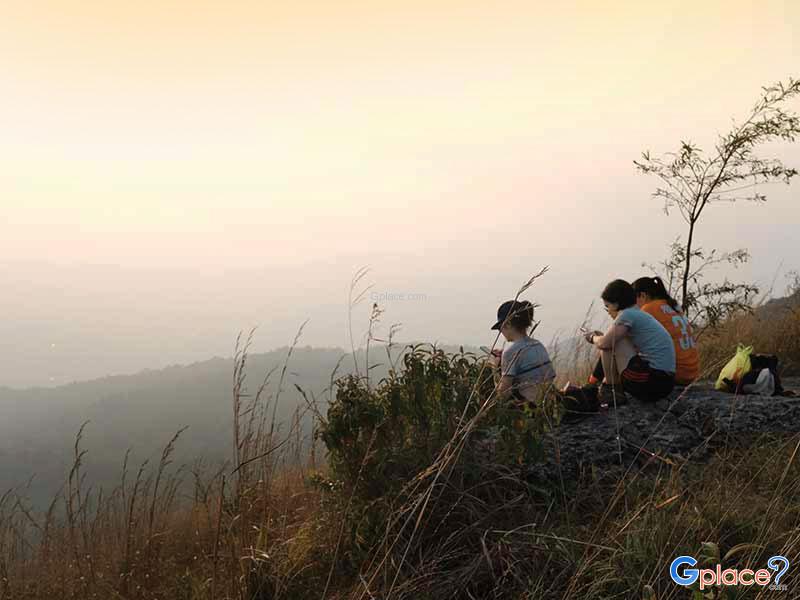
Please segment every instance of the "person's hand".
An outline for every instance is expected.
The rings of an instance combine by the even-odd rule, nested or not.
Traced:
[[[586,333],[585,338],[588,343],[593,344],[594,342],[594,337],[597,336],[603,336],[602,332],[595,330]]]
[[[500,366],[501,356],[501,351],[496,349],[488,355],[487,360],[489,364],[492,368],[497,368]]]

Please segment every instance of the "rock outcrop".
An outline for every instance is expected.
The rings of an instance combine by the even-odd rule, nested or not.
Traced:
[[[576,423],[564,424],[546,438],[546,461],[531,468],[532,476],[551,476],[559,472],[563,476],[573,475],[583,467],[604,465],[610,468],[618,467],[627,470],[630,466],[655,461],[676,462],[686,458],[701,459],[714,447],[726,443],[742,443],[762,433],[792,433],[800,431],[800,398],[736,395],[715,391],[711,384],[704,383],[674,391],[671,397],[654,404],[645,404],[634,401],[607,412],[591,415]],[[800,379],[789,379],[783,383],[788,390],[800,390]]]

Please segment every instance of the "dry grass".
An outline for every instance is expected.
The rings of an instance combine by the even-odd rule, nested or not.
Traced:
[[[800,491],[800,469],[796,454],[799,438],[788,439],[763,438],[751,449],[722,449],[708,466],[684,465],[613,483],[587,476],[571,491],[567,503],[555,498],[549,505],[515,497],[521,488],[513,475],[498,468],[496,479],[462,497],[462,530],[438,537],[434,523],[416,532],[426,543],[428,556],[394,586],[393,598],[640,598],[649,584],[661,600],[688,596],[665,577],[667,565],[678,554],[707,552],[711,541],[725,565],[758,565],[774,554],[783,554],[794,564],[800,559],[800,514],[795,499]],[[217,483],[193,501],[167,509],[168,492],[159,493],[152,535],[146,499],[152,498],[154,479],[141,481],[135,498],[130,483],[126,503],[119,492],[95,510],[81,508],[73,522],[52,520],[39,532],[10,495],[2,503],[2,598],[173,598],[180,599],[237,598],[245,599],[321,598],[337,537],[336,507],[327,505],[329,495],[311,485],[302,469],[278,475],[269,493],[261,485],[245,491],[236,510],[229,495],[221,502]],[[387,598],[379,590],[392,582],[373,580],[373,594],[364,594],[369,564],[363,573],[335,572],[327,598]],[[133,502],[133,525],[128,528],[125,513]],[[760,597],[753,589],[734,597]],[[485,493],[490,490],[507,492],[493,498]]]
[[[86,489],[79,434],[72,469],[65,476],[65,486],[45,514],[33,514],[24,501],[24,490],[10,491],[0,498],[0,600],[59,598],[236,600],[489,598],[532,599],[685,598],[690,593],[672,583],[666,575],[670,560],[680,554],[694,554],[710,564],[761,566],[774,554],[784,554],[793,564],[800,560],[800,467],[797,460],[800,437],[763,437],[719,448],[708,465],[688,460],[671,467],[662,463],[615,479],[589,471],[577,480],[534,488],[519,477],[519,471],[502,464],[464,462],[463,456],[480,418],[492,407],[492,396],[475,398],[482,406],[474,418],[464,421],[428,467],[409,480],[371,549],[365,540],[351,537],[353,519],[369,518],[370,506],[356,501],[356,487],[344,490],[328,479],[303,425],[308,414],[319,413],[313,396],[285,427],[274,421],[286,367],[270,373],[251,395],[246,384],[247,340],[237,355],[233,380],[234,462],[214,468],[199,462],[190,469],[170,464],[179,436],[167,441],[158,464],[124,465],[117,488],[109,491]],[[800,312],[791,311],[765,322],[753,316],[741,316],[700,338],[705,363],[726,361],[739,341],[753,344],[759,352],[777,352],[788,372],[800,369]],[[759,587],[712,596],[729,599],[768,597]],[[278,385],[273,393],[266,393],[273,378]],[[783,581],[793,589],[791,570]]]
[[[800,375],[800,303],[794,306],[789,305],[772,308],[763,306],[755,308],[755,312],[736,315],[718,327],[702,333],[699,338],[702,365],[723,363],[735,354],[737,343],[753,346],[754,352],[764,354],[776,354],[779,358],[783,375]]]
[[[244,382],[249,338],[236,356],[233,387],[234,463],[211,468],[200,461],[191,469],[171,464],[171,456],[182,432],[167,441],[158,464],[129,465],[126,455],[118,486],[111,490],[86,488],[80,431],[76,438],[73,463],[62,492],[54,498],[46,514],[36,514],[27,507],[24,490],[10,490],[0,500],[0,600],[52,598],[162,598],[179,599],[236,598],[271,598],[300,572],[307,576],[311,562],[299,540],[314,537],[314,543],[304,544],[308,550],[326,538],[311,530],[321,502],[321,490],[306,484],[316,462],[315,452],[308,454],[309,440],[303,433],[303,411],[298,411],[288,429],[275,422],[275,404],[279,401],[285,364],[275,394],[265,394],[271,373],[251,396]],[[282,569],[265,577],[256,576],[277,561]],[[275,588],[268,593],[260,588],[266,580]]]

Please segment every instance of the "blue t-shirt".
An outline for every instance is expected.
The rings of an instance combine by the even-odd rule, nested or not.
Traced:
[[[634,345],[643,359],[647,361],[652,369],[675,374],[676,367],[676,358],[674,344],[668,331],[652,316],[636,307],[630,307],[621,311],[615,320],[615,324],[626,324],[629,329],[629,335]]]
[[[501,359],[501,375],[513,377],[513,385],[519,389],[532,384],[549,383],[555,378],[555,372],[547,350],[538,340],[526,336],[509,344],[504,348]]]

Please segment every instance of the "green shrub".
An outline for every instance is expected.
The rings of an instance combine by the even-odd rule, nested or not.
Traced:
[[[321,425],[319,435],[327,447],[332,477],[344,483],[345,489],[356,490],[361,499],[372,500],[398,490],[429,465],[467,422],[473,421],[476,437],[491,435],[494,440],[494,457],[508,463],[524,464],[536,458],[539,450],[539,433],[544,427],[545,419],[542,411],[518,408],[507,402],[494,402],[492,396],[495,386],[491,371],[481,359],[469,353],[448,354],[434,347],[414,346],[403,357],[403,365],[400,373],[393,371],[375,387],[369,386],[365,379],[350,375],[339,380],[335,399],[329,408],[326,422]]]
[[[328,451],[332,496],[337,497],[344,533],[340,558],[356,569],[371,557],[387,552],[386,539],[400,539],[415,546],[416,558],[429,551],[441,556],[448,553],[433,549],[443,538],[459,544],[459,551],[480,548],[481,542],[470,528],[491,513],[493,525],[501,523],[505,515],[514,515],[510,522],[518,522],[523,507],[532,508],[541,492],[530,487],[523,476],[524,468],[541,455],[541,432],[546,428],[547,416],[542,409],[522,409],[505,400],[495,401],[493,374],[480,357],[464,352],[449,355],[434,347],[414,346],[403,356],[402,366],[373,387],[365,379],[350,375],[338,381],[336,395],[318,432]],[[415,499],[429,491],[436,500],[427,505],[423,527],[430,529],[410,536],[407,522],[414,521]],[[446,470],[445,478],[436,476]],[[455,456],[445,461],[442,456]]]

